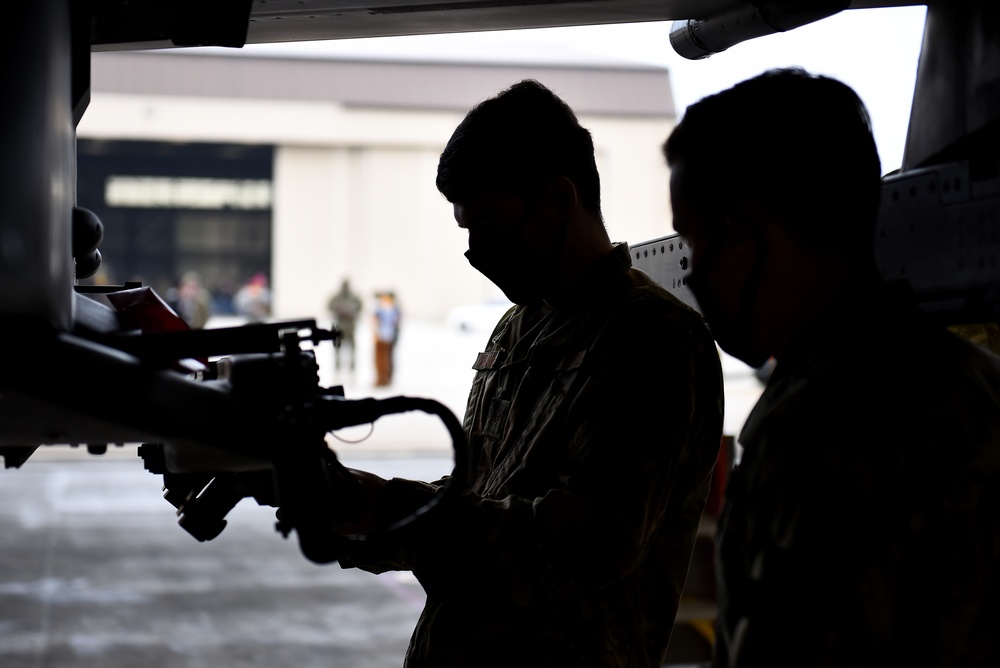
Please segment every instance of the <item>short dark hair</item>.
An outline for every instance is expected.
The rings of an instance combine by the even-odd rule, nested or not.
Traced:
[[[485,192],[509,192],[526,196],[534,195],[552,176],[566,176],[576,185],[582,204],[593,213],[600,215],[600,182],[595,160],[593,140],[589,131],[581,126],[571,108],[549,89],[537,81],[527,78],[473,107],[455,130],[439,159],[436,183],[439,191],[452,203]]]
[[[782,218],[799,241],[821,247],[829,245],[829,235],[838,230],[872,240],[879,207],[881,168],[867,108],[852,88],[832,78],[811,74],[800,68],[773,69],[691,105],[662,148],[668,165],[682,162],[698,187],[684,195],[720,214],[743,199],[756,201]]]

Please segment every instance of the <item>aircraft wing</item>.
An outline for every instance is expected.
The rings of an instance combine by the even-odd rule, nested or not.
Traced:
[[[271,0],[220,0],[212,2],[149,0],[109,0],[96,3],[91,37],[92,49],[98,51],[202,45],[235,46],[249,44],[588,25],[656,21],[687,21],[710,41],[732,39],[732,44],[753,37],[791,29],[847,9],[924,4],[907,0],[624,0]]]

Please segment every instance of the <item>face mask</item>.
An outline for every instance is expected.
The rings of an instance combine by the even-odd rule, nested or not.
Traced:
[[[494,244],[487,249],[467,250],[465,256],[470,264],[503,291],[509,300],[515,304],[530,305],[539,303],[542,299],[543,278],[533,262],[522,249],[518,249],[507,243],[506,247]]]
[[[539,304],[554,281],[555,261],[564,245],[568,227],[568,222],[562,226],[548,251],[540,252],[526,245],[520,235],[510,232],[492,237],[488,241],[466,251],[465,256],[471,265],[500,288],[511,302],[522,305]],[[527,223],[527,217],[520,225]]]
[[[703,257],[697,270],[693,270],[687,280],[688,285],[697,299],[698,305],[716,341],[723,350],[752,367],[757,368],[767,360],[767,355],[753,349],[752,318],[753,301],[758,289],[763,262],[759,263],[750,274],[738,285],[741,291],[737,313],[733,316],[728,315],[708,285],[706,277],[717,258],[717,253],[707,257]]]

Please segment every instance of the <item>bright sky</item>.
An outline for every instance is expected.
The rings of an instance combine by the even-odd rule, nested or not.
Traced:
[[[561,60],[578,56],[584,60],[600,57],[654,64],[669,67],[677,109],[681,114],[688,104],[772,67],[798,65],[810,71],[833,76],[851,85],[869,107],[885,174],[901,165],[926,10],[924,6],[909,7],[851,10],[791,31],[751,40],[703,60],[691,61],[676,55],[669,43],[670,22],[478,33],[366,39],[247,47],[294,52],[323,52],[372,56],[425,58],[474,51],[489,59],[522,62],[554,44],[563,47]]]

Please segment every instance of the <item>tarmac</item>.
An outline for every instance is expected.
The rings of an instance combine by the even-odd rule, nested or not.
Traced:
[[[20,469],[0,470],[0,667],[5,668],[278,668],[383,668],[399,666],[425,596],[410,573],[373,574],[307,561],[294,540],[275,534],[273,509],[245,499],[227,515],[228,526],[215,540],[200,543],[178,526],[173,507],[162,498],[161,479],[144,470],[133,444],[98,455],[63,446],[42,447]],[[471,367],[489,332],[462,332],[437,323],[405,321],[396,355],[396,369],[391,387],[375,389],[371,332],[363,325],[357,333],[356,369],[335,369],[332,346],[317,349],[323,386],[342,385],[345,398],[408,396],[435,399],[461,417],[473,374]],[[451,471],[452,445],[441,420],[420,412],[382,417],[374,425],[341,430],[329,442],[345,464],[382,474],[432,480]],[[723,356],[727,388],[726,433],[735,435],[762,388],[748,367]]]

